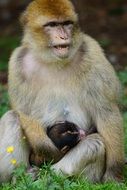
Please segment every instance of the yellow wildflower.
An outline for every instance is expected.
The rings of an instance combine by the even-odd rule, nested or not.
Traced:
[[[6,151],[9,153],[13,153],[14,149],[14,147],[12,146],[8,146],[10,147],[7,147]]]
[[[23,140],[27,139],[25,138],[27,137],[23,136]]]
[[[12,159],[11,162],[11,164],[15,165],[17,163],[16,159]]]

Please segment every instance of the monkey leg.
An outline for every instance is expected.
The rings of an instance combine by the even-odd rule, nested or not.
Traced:
[[[65,155],[61,160],[52,166],[52,167],[57,173],[61,172],[70,176],[82,174],[87,179],[93,182],[97,182],[101,181],[101,179],[104,173],[105,167],[105,147],[102,138],[97,134],[93,134],[91,135],[90,135],[85,138]]]
[[[18,164],[23,163],[27,166],[29,165],[29,148],[27,144],[27,143],[23,137],[23,134],[19,124],[18,116],[12,111],[9,111],[1,118],[0,123],[0,182],[8,181],[11,177],[13,170]]]

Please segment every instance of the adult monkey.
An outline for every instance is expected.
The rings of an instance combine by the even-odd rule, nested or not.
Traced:
[[[124,162],[123,132],[122,121],[117,104],[117,100],[119,96],[119,83],[112,67],[105,57],[102,50],[96,41],[87,35],[82,33],[79,28],[77,16],[70,1],[66,0],[35,0],[28,6],[21,19],[24,29],[24,36],[21,46],[15,50],[10,60],[9,69],[9,91],[12,107],[18,114],[23,128],[30,145],[33,149],[35,154],[43,154],[50,159],[54,158],[56,162],[53,167],[57,172],[61,171],[66,174],[71,175],[75,175],[82,172],[86,177],[92,181],[96,181],[119,180],[119,177],[122,177],[122,170]],[[47,135],[47,126],[52,126],[61,121],[65,121],[72,122],[85,131],[89,131],[92,123],[96,124],[98,133],[89,135],[81,140],[76,146],[63,156],[60,152],[54,145],[51,140]],[[3,173],[10,175],[11,171],[5,170],[0,163]],[[4,133],[4,139],[15,138],[8,134]],[[16,116],[12,115],[12,119],[14,122]],[[17,151],[15,156],[19,157],[19,151]],[[27,155],[29,150],[25,150]],[[16,133],[21,134],[20,130]],[[6,116],[2,121],[4,123]],[[8,126],[5,123],[5,128]],[[4,162],[4,156],[2,161]],[[22,160],[24,161],[24,156]]]

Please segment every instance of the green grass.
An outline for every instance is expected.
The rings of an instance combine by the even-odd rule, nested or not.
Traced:
[[[0,186],[0,190],[101,190],[123,190],[127,189],[126,183],[118,184],[111,182],[113,183],[97,184],[92,184],[85,180],[79,177],[75,178],[71,178],[63,176],[57,175],[51,170],[50,169],[50,164],[49,166],[45,166],[45,165],[40,169],[37,180],[32,180],[32,178],[30,174],[26,174],[25,170],[26,169],[22,166],[15,171],[14,174],[14,178],[13,183],[9,183],[3,184]]]
[[[54,172],[50,170],[50,166],[46,166],[44,165],[40,170],[37,180],[33,181],[30,175],[26,174],[25,169],[23,166],[14,171],[14,176],[16,176],[15,181],[16,182],[1,184],[0,186],[0,190],[127,190],[127,168],[125,168],[125,182],[122,184],[109,183],[103,184],[91,184],[85,180],[80,178],[80,177],[73,178],[69,178],[62,176],[57,176]],[[0,41],[0,50],[5,50],[0,53],[1,58],[0,63],[0,71],[6,71],[7,69],[7,64],[8,58],[12,49],[16,47],[19,43],[19,41],[18,37],[14,38],[10,38],[2,39]],[[0,118],[9,108],[9,103],[8,99],[7,86],[0,85]],[[125,151],[127,155],[127,96],[123,96],[121,103],[122,106],[126,112],[123,113],[124,122],[125,134]],[[124,71],[119,73],[119,77],[124,87],[127,85],[127,72],[126,70]]]
[[[127,113],[126,111],[123,115],[124,120],[124,124],[125,136],[125,152],[127,156]]]

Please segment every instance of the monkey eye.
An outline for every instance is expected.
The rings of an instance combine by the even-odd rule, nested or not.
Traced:
[[[73,25],[74,24],[73,21],[66,21],[62,23],[64,24],[62,25],[67,25],[65,26],[69,25]]]
[[[47,26],[51,27],[55,27],[59,25],[59,23],[55,22],[50,22],[46,24],[45,23],[44,27],[49,27]]]

